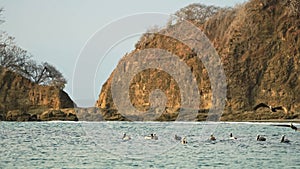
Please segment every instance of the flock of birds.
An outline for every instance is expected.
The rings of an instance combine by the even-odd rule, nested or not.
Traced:
[[[158,140],[158,136],[154,133],[152,133],[149,135],[144,137],[144,139],[149,140]],[[187,144],[187,140],[186,137],[181,137],[175,134],[175,135],[174,139],[176,140],[180,140],[182,144]],[[122,140],[126,141],[131,140],[131,137],[125,133],[123,133],[123,135]]]
[[[182,144],[186,144],[188,143],[186,137],[181,137],[175,134],[174,139],[178,141],[181,141]],[[149,135],[144,137],[144,139],[149,140],[158,140],[158,136],[154,133],[153,133]],[[285,127],[289,127],[294,130],[296,131],[300,131],[298,128],[291,123],[290,125],[275,125],[278,126]],[[131,140],[131,137],[125,133],[123,133],[123,135],[122,140],[126,141]],[[286,139],[284,134],[283,136],[282,134],[281,140],[280,142],[284,143],[288,143],[291,141],[287,139]],[[266,138],[260,135],[257,135],[256,140],[259,141],[266,141]],[[229,138],[229,140],[237,140],[237,137],[234,137],[232,133],[230,133]],[[209,140],[213,141],[217,140],[215,136],[212,134],[211,133]]]
[[[285,111],[283,112],[286,114],[288,114],[288,109],[283,106],[279,106],[273,107],[270,105],[264,103],[260,103],[254,107],[254,111],[255,111],[260,108],[267,108],[272,112],[277,112],[277,110]],[[276,126],[289,127],[296,131],[299,131],[298,128],[291,123],[290,125],[278,125]],[[281,139],[281,142],[287,143],[291,142],[289,140],[285,138],[285,135],[283,135]],[[257,141],[266,141],[266,138],[259,135],[257,137]]]
[[[288,111],[285,107],[281,106],[272,107],[271,105],[268,105],[264,103],[260,103],[254,107],[254,111],[255,111],[260,108],[267,108],[272,112],[277,112],[277,110],[280,110],[285,112],[286,115],[288,112]],[[150,134],[150,135],[143,137],[147,140],[158,140],[158,136],[154,133]],[[181,141],[182,144],[187,144],[187,140],[186,137],[181,137],[177,135],[175,135],[174,138],[176,140]],[[299,129],[291,123],[290,125],[275,125],[278,126],[285,127],[289,127],[296,131],[300,131],[300,129]],[[127,140],[131,140],[131,137],[125,133],[123,133],[123,135],[122,140],[127,141]],[[259,141],[266,141],[266,138],[258,134],[256,140]],[[291,141],[287,139],[286,139],[284,134],[283,136],[282,134],[281,141],[283,143],[288,143]],[[216,137],[212,134],[211,133],[209,140],[214,141],[216,140]],[[232,135],[234,134],[230,133],[229,138],[231,140],[236,140],[237,138]]]

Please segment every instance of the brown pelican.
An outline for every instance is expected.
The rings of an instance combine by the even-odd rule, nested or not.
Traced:
[[[121,139],[126,140],[130,140],[132,138],[129,136],[125,134],[127,133],[123,133],[123,138]]]
[[[300,129],[299,129],[291,123],[292,124],[287,125],[289,124],[277,124],[272,126],[286,127],[289,127],[294,130],[296,131],[300,131]]]
[[[257,141],[266,141],[266,138],[259,135],[257,135]]]
[[[290,126],[293,130],[297,131],[299,129],[291,123]]]
[[[262,107],[267,108],[269,108],[271,112],[277,112],[277,110],[283,110],[285,113],[286,115],[287,113],[288,112],[286,108],[282,106],[273,107],[264,103],[261,103],[257,105],[254,107],[255,112],[257,109],[258,109]]]
[[[145,139],[150,140],[151,138],[152,140],[154,136],[151,132],[151,134],[147,136],[145,136]]]
[[[212,135],[214,134],[211,134],[210,139],[210,140],[215,141],[217,139]]]
[[[281,139],[281,142],[284,143],[288,143],[291,142],[287,139],[285,139],[285,135],[283,135]]]
[[[228,139],[232,140],[236,140],[237,138],[232,136],[234,135],[231,133],[230,134],[230,138]]]
[[[182,144],[187,144],[187,142],[186,137],[183,137],[181,141]]]
[[[151,134],[147,136],[143,137],[148,140],[154,139],[152,140],[158,140],[158,135],[157,137],[155,133],[154,133],[152,134]]]

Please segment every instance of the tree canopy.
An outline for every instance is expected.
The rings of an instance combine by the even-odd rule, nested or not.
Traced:
[[[195,4],[191,4],[183,8],[182,8],[174,14],[177,17],[171,17],[169,21],[168,26],[172,25],[175,23],[180,22],[184,20],[186,20],[197,23],[203,23],[210,17],[217,13],[222,8],[214,6],[208,6],[203,4],[197,3],[193,3]]]
[[[67,82],[60,71],[59,71],[52,65],[46,62],[39,64],[32,59],[32,55],[25,50],[18,46],[15,42],[15,38],[9,35],[5,32],[1,30],[0,33],[0,66],[4,67],[25,77],[38,84],[43,85],[54,86],[63,89]],[[0,8],[0,16],[2,16],[3,8]],[[0,24],[5,21],[0,19]]]

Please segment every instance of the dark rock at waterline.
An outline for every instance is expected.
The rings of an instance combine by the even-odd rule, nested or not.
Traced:
[[[38,120],[37,115],[32,115],[28,113],[24,112],[20,110],[13,110],[8,112],[7,112],[5,120],[8,121],[17,121],[21,122],[28,121],[39,121],[39,118]]]
[[[51,121],[55,120],[64,121],[78,121],[77,115],[72,113],[61,111],[63,110],[56,110],[50,109],[52,110],[48,110],[39,115],[35,114],[30,114],[26,112],[19,110],[14,110],[7,112],[5,120],[8,121],[16,121],[20,122],[31,121]]]
[[[70,113],[66,113],[61,110],[48,110],[42,113],[42,114],[38,116],[38,119],[41,121],[51,121],[55,120],[66,121],[78,121],[78,119],[76,115],[77,114]]]

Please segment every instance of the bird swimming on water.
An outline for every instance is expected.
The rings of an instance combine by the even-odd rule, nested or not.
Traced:
[[[272,112],[277,112],[277,110],[281,110],[285,112],[286,115],[287,113],[288,112],[286,108],[282,106],[273,107],[270,105],[268,105],[264,103],[261,103],[259,104],[254,107],[254,111],[255,111],[260,108],[262,107],[265,108],[270,108],[268,109]]]
[[[153,140],[158,140],[158,136],[154,133],[151,133],[150,135],[143,137],[148,140],[155,139]]]
[[[186,137],[183,137],[181,141],[182,144],[187,144],[187,142]]]
[[[276,124],[272,126],[276,126],[283,127],[288,127],[296,131],[300,131],[300,129],[299,129],[291,123],[292,124]]]
[[[215,141],[216,139],[213,134],[211,134],[210,139],[210,140]]]
[[[132,138],[129,136],[125,134],[127,133],[123,133],[123,137],[122,140],[130,140]]]
[[[151,133],[150,135],[143,137],[148,140],[153,139],[153,134]]]
[[[259,135],[257,135],[257,141],[266,141],[266,138]]]
[[[290,141],[284,137],[286,136],[284,134],[281,139],[281,142],[284,143],[289,143]]]
[[[232,140],[236,140],[237,138],[232,136],[234,135],[231,133],[230,134],[230,138],[228,139]]]
[[[293,130],[297,131],[299,129],[291,123],[290,126]]]

